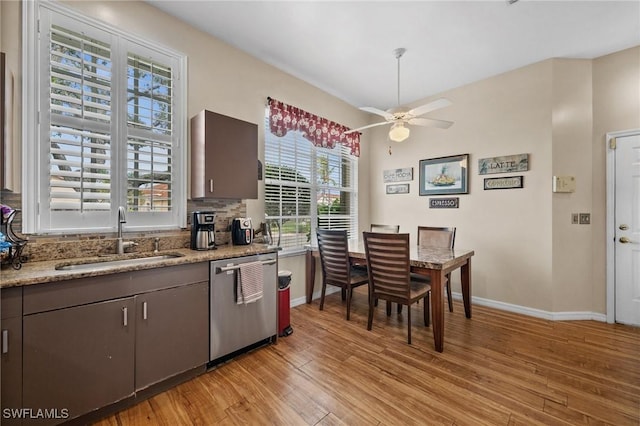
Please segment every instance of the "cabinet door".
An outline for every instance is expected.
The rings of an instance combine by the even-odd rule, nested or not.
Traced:
[[[29,407],[68,410],[70,419],[134,394],[134,342],[135,334],[134,313],[135,305],[132,297],[23,316],[23,401],[25,407]],[[56,423],[59,419],[50,422]]]
[[[152,384],[198,366],[203,366],[208,361],[209,315],[208,282],[203,282],[195,284],[152,292],[136,296],[136,313],[137,317],[136,330],[136,390],[142,389]]]
[[[2,381],[0,398],[2,410],[2,425],[18,425],[22,423],[17,416],[5,416],[5,409],[18,409],[22,408],[22,317],[14,317],[1,320],[1,336],[2,340],[1,345],[2,349],[1,356],[1,379]]]
[[[192,161],[192,198],[214,198],[257,199],[258,165],[258,132],[257,125],[209,111],[203,111],[192,119],[191,149]]]
[[[0,290],[0,358],[1,362],[0,371],[1,386],[0,401],[2,409],[0,423],[4,425],[20,425],[21,421],[18,416],[6,415],[5,409],[19,409],[23,407],[22,402],[22,315],[23,295],[21,287],[13,287]]]

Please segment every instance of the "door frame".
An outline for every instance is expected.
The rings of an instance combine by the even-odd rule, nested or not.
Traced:
[[[605,143],[606,155],[606,259],[606,319],[607,323],[615,323],[615,149],[611,149],[610,144],[611,139],[629,136],[640,135],[640,129],[610,132],[606,133]]]

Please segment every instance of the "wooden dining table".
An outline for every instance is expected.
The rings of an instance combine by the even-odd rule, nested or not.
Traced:
[[[459,268],[461,272],[461,282],[463,301],[466,318],[471,318],[471,258],[474,254],[474,250],[462,249],[452,249],[436,247],[420,246],[411,246],[410,253],[410,268],[412,272],[430,277],[431,291],[431,311],[435,350],[443,353],[444,339],[444,306],[445,302],[444,291],[447,274]],[[316,258],[320,257],[317,247],[308,247],[305,260],[306,268],[305,274],[306,286],[306,302],[311,304],[315,282]],[[366,259],[363,241],[359,240],[349,240],[349,253],[352,263],[364,263]]]

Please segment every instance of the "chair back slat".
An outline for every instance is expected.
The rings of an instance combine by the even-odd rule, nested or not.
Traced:
[[[370,284],[373,296],[385,299],[402,298],[408,298],[410,291],[409,234],[397,234],[364,232],[363,234]]]
[[[372,232],[385,233],[399,233],[399,230],[400,226],[398,225],[391,225],[375,224],[371,224],[370,227],[370,231]]]
[[[455,227],[434,227],[418,226],[418,246],[423,246],[440,247],[454,249],[456,229]]]

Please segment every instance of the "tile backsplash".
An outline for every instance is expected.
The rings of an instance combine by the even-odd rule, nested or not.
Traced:
[[[187,201],[187,228],[182,230],[150,232],[125,232],[126,239],[139,244],[132,251],[139,252],[152,251],[155,238],[159,238],[160,250],[168,250],[180,248],[188,248],[190,244],[191,215],[193,211],[216,211],[215,236],[217,245],[230,244],[230,227],[233,217],[246,217],[246,204],[243,200],[213,199],[211,200]],[[24,250],[23,254],[27,256],[29,261],[39,261],[65,259],[112,254],[116,252],[116,232],[110,233],[49,235],[25,235],[29,241]],[[21,208],[21,194],[10,192],[2,191],[0,198],[1,202],[14,208]],[[14,221],[14,230],[19,233],[21,226],[19,214]]]

